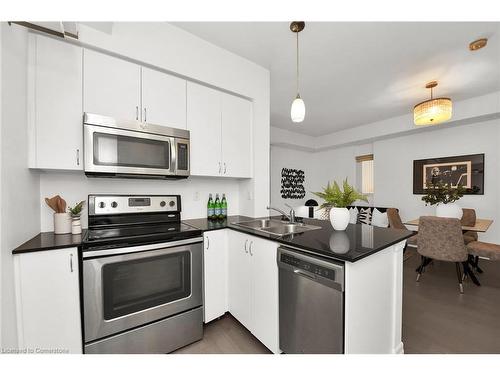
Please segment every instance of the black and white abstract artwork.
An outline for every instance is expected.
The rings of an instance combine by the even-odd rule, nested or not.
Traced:
[[[283,168],[281,172],[281,197],[285,199],[303,199],[305,196],[305,189],[303,184],[305,180],[305,174],[303,170]]]

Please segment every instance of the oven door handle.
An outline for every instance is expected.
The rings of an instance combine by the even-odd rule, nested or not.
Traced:
[[[183,240],[169,242],[158,244],[159,243],[154,244],[134,246],[121,248],[97,250],[93,251],[83,252],[83,257],[84,259],[100,257],[104,256],[117,255],[128,254],[145,251],[152,250],[158,250],[192,244],[200,242],[203,242],[203,237],[197,237]]]

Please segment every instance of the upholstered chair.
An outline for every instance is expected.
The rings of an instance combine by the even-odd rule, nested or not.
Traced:
[[[463,209],[463,215],[461,219],[461,222],[462,226],[474,226],[476,223],[476,213],[474,209],[464,208]],[[466,245],[471,242],[476,241],[478,240],[478,236],[477,232],[471,231],[467,231],[463,234],[464,238],[464,242]]]
[[[470,273],[467,263],[468,252],[463,239],[460,219],[423,216],[419,218],[419,230],[417,236],[418,245],[417,250],[422,257],[422,262],[419,268],[417,268],[417,281],[419,281],[421,275],[427,265],[433,260],[453,262],[456,264],[456,270],[460,289],[460,293],[463,293],[463,287],[460,263],[463,265],[465,275]]]
[[[386,212],[387,212],[388,222],[389,220],[389,226],[390,228],[407,230],[406,226],[403,223],[399,214],[399,213],[398,209],[394,208],[388,208]],[[407,239],[407,246],[414,247],[418,246],[417,245],[417,235],[415,235]]]

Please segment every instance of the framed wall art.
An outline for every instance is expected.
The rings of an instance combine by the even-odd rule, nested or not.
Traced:
[[[428,183],[444,183],[456,187],[460,185],[467,189],[465,194],[471,194],[484,195],[484,154],[474,154],[472,155],[466,155],[450,157],[443,157],[415,160],[413,163],[413,194],[424,194]]]

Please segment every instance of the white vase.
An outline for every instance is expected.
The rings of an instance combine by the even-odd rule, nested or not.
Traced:
[[[57,234],[66,234],[71,233],[72,227],[72,223],[71,218],[69,213],[54,213],[54,233]]]
[[[342,208],[332,207],[329,215],[331,224],[335,230],[342,231],[346,229],[349,223],[350,218],[350,214],[348,209],[346,208]]]
[[[81,223],[81,221],[79,217],[77,218],[73,218],[72,221],[71,233],[74,235],[83,233],[82,232]]]
[[[437,205],[436,210],[436,216],[440,217],[461,219],[463,214],[462,208],[456,203],[451,203],[443,204],[441,203]]]

